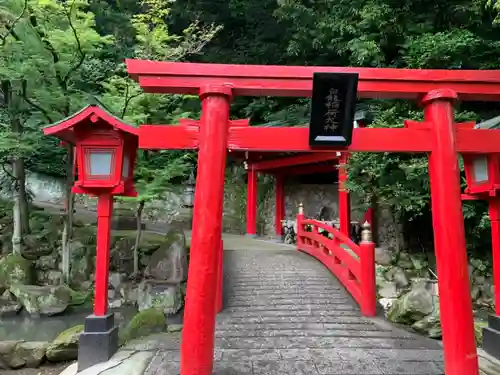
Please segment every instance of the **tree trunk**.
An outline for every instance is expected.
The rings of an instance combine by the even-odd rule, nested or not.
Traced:
[[[63,283],[68,284],[70,283],[70,269],[71,247],[74,207],[74,196],[72,192],[72,187],[74,183],[73,167],[74,157],[74,149],[72,145],[67,145],[66,173],[67,177],[66,180],[65,205],[64,227],[62,235],[62,279]]]
[[[12,245],[14,254],[21,254],[22,250],[22,239],[23,235],[29,232],[29,214],[26,200],[25,177],[24,161],[22,155],[14,154],[12,161],[12,173],[11,178],[14,186],[13,191],[13,224]],[[9,115],[11,130],[20,139],[23,133],[23,125],[19,117],[19,107],[13,90],[11,81],[5,80],[1,82],[1,90],[3,94],[5,106]]]
[[[20,255],[22,252],[22,234],[23,236],[22,219],[21,196],[20,181],[16,179],[14,182],[13,201],[13,223],[12,246],[12,253]],[[14,177],[19,168],[19,164],[20,159],[15,159],[12,166],[14,175]]]
[[[142,213],[145,205],[145,201],[141,200],[138,205],[136,213],[136,218],[137,228],[135,242],[133,250],[134,270],[134,275],[137,276],[139,275],[139,248],[141,239],[142,231]]]
[[[17,178],[19,182],[20,202],[21,223],[22,229],[22,234],[25,235],[30,233],[29,212],[28,197],[26,187],[26,172],[23,158],[17,159],[18,166],[15,168],[19,169],[14,171]]]

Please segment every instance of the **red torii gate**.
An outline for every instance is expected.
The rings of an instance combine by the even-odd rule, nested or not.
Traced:
[[[347,174],[345,166],[348,162],[348,154],[344,152],[330,152],[326,153],[311,153],[275,158],[266,158],[262,153],[250,160],[247,152],[238,157],[246,161],[248,178],[247,185],[247,204],[246,227],[246,236],[257,237],[257,209],[258,173],[264,173],[273,174],[275,179],[275,233],[278,240],[282,235],[282,221],[285,217],[285,179],[289,176],[306,175],[338,171],[338,196],[339,228],[342,233],[349,237],[351,236],[351,209],[350,192],[344,187],[347,180]],[[361,222],[367,221],[371,226],[373,223],[373,208],[368,208]],[[355,127],[365,127],[366,123],[362,120],[355,120]],[[233,151],[233,158],[237,155]]]
[[[218,270],[220,251],[224,174],[227,151],[292,152],[333,152],[313,150],[308,145],[308,128],[277,128],[249,127],[248,123],[229,120],[230,99],[234,96],[311,96],[313,72],[355,72],[359,74],[358,96],[368,98],[400,98],[420,100],[424,108],[424,122],[405,121],[405,128],[359,128],[353,130],[352,143],[346,152],[429,152],[429,163],[435,246],[439,282],[441,314],[446,375],[478,375],[478,367],[468,273],[464,225],[462,215],[458,153],[481,153],[500,152],[500,132],[471,129],[470,124],[463,125],[454,123],[453,104],[457,99],[500,101],[500,75],[498,71],[461,71],[364,68],[258,66],[156,62],[130,59],[126,61],[129,74],[148,92],[159,93],[198,94],[202,101],[202,120],[177,127],[146,125],[140,127],[140,147],[150,149],[198,149],[198,169],[186,304],[181,350],[181,375],[209,375],[212,371]]]

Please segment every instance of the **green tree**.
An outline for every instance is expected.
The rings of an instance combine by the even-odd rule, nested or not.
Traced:
[[[31,110],[26,121],[39,129],[42,124],[51,123],[69,115],[86,104],[89,95],[77,87],[86,77],[80,75],[82,67],[90,56],[94,55],[111,42],[113,38],[100,36],[95,29],[94,15],[88,11],[89,3],[84,0],[63,1],[47,0],[42,1],[28,0],[8,0],[5,8],[18,15],[9,23],[4,25],[5,33],[2,39],[0,55],[0,76],[26,82],[20,94]],[[73,147],[67,145],[65,168],[66,180],[66,194],[65,203],[66,211],[62,241],[62,268],[64,281],[68,283],[70,264],[70,243],[72,235],[73,197],[71,190],[73,183],[72,167],[73,163]]]

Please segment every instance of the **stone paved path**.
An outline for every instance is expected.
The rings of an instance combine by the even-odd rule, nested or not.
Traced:
[[[362,317],[357,306],[335,278],[315,259],[295,251],[225,251],[225,301],[224,310],[217,318],[214,374],[221,375],[344,375],[379,374],[396,375],[431,375],[444,374],[441,348],[438,343],[397,329],[380,319],[369,319]],[[158,350],[144,375],[179,375],[179,339],[152,345]]]

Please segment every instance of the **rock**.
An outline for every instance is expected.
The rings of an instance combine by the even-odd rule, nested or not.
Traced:
[[[382,298],[378,301],[385,311],[389,310],[392,307],[393,303],[398,299],[392,298]]]
[[[127,276],[125,273],[124,273],[113,272],[109,274],[109,284],[116,290],[118,290],[119,286],[123,283],[122,282],[126,280]]]
[[[408,324],[412,324],[417,321],[422,319],[433,311],[434,307],[433,298],[430,292],[424,288],[420,287],[418,288],[414,288],[394,302],[387,314],[389,320],[395,323]]]
[[[399,257],[397,263],[398,266],[404,269],[412,269],[413,267],[413,263],[411,259],[410,255],[404,252],[400,252]]]
[[[80,335],[84,329],[84,325],[78,325],[67,330],[63,332],[47,347],[46,354],[47,359],[52,362],[59,362],[76,360],[78,355],[78,344]]]
[[[473,285],[471,289],[471,297],[472,301],[475,301],[480,297],[481,291],[480,287],[477,285]]]
[[[483,276],[476,276],[475,279],[475,284],[481,285],[485,283],[486,282],[486,278]]]
[[[82,291],[86,291],[93,290],[93,281],[89,280],[83,282],[78,285],[78,290]]]
[[[396,270],[393,277],[396,284],[398,288],[403,288],[407,287],[410,283],[408,280],[408,279],[405,272],[401,269],[396,269]]]
[[[83,243],[75,240],[71,242],[71,265],[70,274],[72,283],[76,285],[90,279],[91,272],[93,271],[93,263],[91,257],[92,256]]]
[[[10,254],[0,259],[0,285],[8,287],[14,284],[32,284],[34,277],[33,267],[31,261],[24,258],[20,255]]]
[[[58,256],[58,255],[55,251],[53,254],[45,256],[41,256],[36,262],[35,264],[35,268],[42,271],[57,270],[59,261]]]
[[[71,289],[64,286],[46,286],[24,285],[13,285],[10,289],[11,293],[14,294],[19,301],[25,308],[28,313],[36,315],[44,315],[49,316],[58,314],[64,312],[68,306],[71,300]]]
[[[404,274],[404,270],[401,268],[397,266],[392,266],[394,267],[389,267],[384,274],[384,276],[385,280],[390,281],[395,281],[395,275],[398,273],[403,272]]]
[[[113,289],[108,289],[108,294],[107,292],[108,298],[108,299],[112,299],[111,300],[115,298],[116,296],[116,291]]]
[[[110,309],[117,309],[121,307],[123,303],[122,300],[118,299],[116,300],[114,300],[110,301],[108,305]]]
[[[16,347],[24,341],[0,341],[0,368],[7,369],[17,369],[26,365],[26,361],[20,357],[16,351]]]
[[[62,272],[57,270],[49,270],[47,271],[37,270],[36,273],[38,283],[40,284],[56,286],[61,284],[62,276]]]
[[[174,229],[167,233],[165,242],[161,246],[151,257],[150,261],[145,271],[145,276],[158,280],[162,280],[171,283],[179,283],[185,281],[187,277],[188,261],[187,262],[188,253],[184,231],[180,230]]]
[[[134,339],[157,333],[165,332],[167,327],[166,319],[162,310],[151,308],[138,312],[130,322],[124,329],[120,339],[125,342]]]
[[[399,295],[396,284],[395,282],[386,282],[384,286],[378,291],[379,295],[383,298],[397,298]]]
[[[426,335],[431,338],[436,339],[440,339],[442,336],[442,332],[440,320],[440,314],[439,303],[437,303],[433,311],[430,315],[425,316],[424,318],[420,320],[415,322],[412,326],[413,329],[418,332]]]
[[[10,301],[8,300],[0,299],[0,318],[6,317],[10,317],[18,314],[22,308],[22,304],[16,301]]]
[[[183,324],[169,324],[167,328],[167,332],[171,333],[178,332],[182,331],[183,327]]]
[[[25,361],[25,366],[29,368],[38,368],[42,364],[45,359],[46,350],[50,344],[47,342],[24,342],[18,344],[15,350],[17,354],[21,359]]]
[[[130,305],[134,305],[137,304],[138,296],[138,289],[135,285],[131,284],[122,284],[120,287],[120,294],[122,298],[124,304]]]
[[[161,309],[165,315],[172,315],[178,312],[183,307],[183,300],[180,285],[178,284],[171,284],[155,280],[146,280],[141,282],[138,288],[138,303],[139,311],[143,311],[152,308]]]
[[[118,238],[111,249],[111,253],[110,270],[123,272],[129,275],[133,273],[133,250],[135,243],[135,236],[131,236],[127,237]]]
[[[391,265],[392,261],[392,257],[390,252],[388,248],[384,248],[380,247],[379,248],[375,248],[375,259],[376,263],[380,265],[387,266]]]

